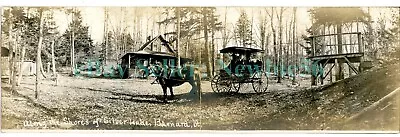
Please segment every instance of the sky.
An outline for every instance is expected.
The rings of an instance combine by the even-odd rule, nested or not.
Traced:
[[[103,38],[104,28],[104,7],[78,7],[81,12],[84,24],[89,26],[89,31],[95,43],[98,42],[102,42]],[[228,28],[229,26],[233,27],[237,20],[239,16],[240,10],[245,10],[248,14],[250,20],[253,14],[255,20],[254,25],[257,26],[257,20],[260,14],[256,7],[228,7],[227,14],[228,15],[227,20]],[[305,29],[311,26],[311,20],[307,11],[312,7],[301,7],[297,9],[297,23],[298,33],[305,33]],[[59,26],[59,31],[63,32],[67,29],[68,24],[71,20],[71,15],[67,15],[60,11],[55,11],[55,18],[56,22]],[[383,16],[379,14],[383,13],[383,15],[389,16],[389,10],[382,8],[374,8],[370,10],[374,20],[375,19],[381,16]],[[123,18],[121,12],[117,11],[110,12],[110,18],[111,22],[108,24],[118,24],[118,19]],[[132,29],[128,29],[134,25],[132,19],[133,14],[128,11],[126,15],[127,21],[128,32],[132,33]],[[220,21],[224,21],[224,18],[226,7],[217,7],[217,12],[220,16]],[[144,20],[141,24],[146,24],[148,20],[150,25],[153,23],[152,19]],[[144,15],[150,15],[152,14],[151,10],[144,11]],[[149,31],[149,27],[148,29],[147,26],[142,26],[143,32]],[[113,9],[119,9],[118,7]],[[113,27],[113,25],[110,26]]]

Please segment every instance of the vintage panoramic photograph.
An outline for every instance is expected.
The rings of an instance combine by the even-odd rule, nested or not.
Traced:
[[[219,7],[99,7],[31,7],[1,7],[1,130],[112,130],[276,130],[343,131],[383,131],[400,132],[400,7],[235,7],[231,6]]]

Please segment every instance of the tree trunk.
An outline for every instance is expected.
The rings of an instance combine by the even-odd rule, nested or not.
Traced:
[[[16,56],[17,54],[13,55],[12,56],[12,67],[9,69],[12,69],[12,76],[11,74],[12,82],[11,80],[12,88],[12,93],[15,93],[16,91],[16,83],[17,85],[16,76],[17,76],[16,71],[16,58],[17,58]],[[19,36],[15,35],[16,40],[14,44],[10,47],[13,47],[11,51],[12,55],[13,53],[17,53],[17,49],[16,45],[17,46],[18,39],[17,37]]]
[[[55,63],[54,48],[55,41],[53,39],[53,42],[51,44],[51,50],[52,54],[51,52],[52,56],[52,70],[53,76],[56,76],[56,70]]]
[[[366,22],[368,33],[366,37],[367,41],[367,43],[368,43],[366,47],[365,51],[369,51],[371,55],[371,51],[373,56],[376,60],[377,58],[377,57],[375,53],[375,50],[376,50],[374,44],[375,39],[374,36],[373,32],[374,30],[373,31],[372,21],[371,17],[368,17],[367,20],[367,24]],[[369,15],[371,15],[370,8],[369,6],[367,9],[368,16]],[[366,53],[367,55],[369,54],[367,53]]]
[[[12,86],[11,88],[11,92],[14,94],[16,91],[16,84],[15,77],[16,75],[15,68],[16,70],[15,66],[16,62],[15,58],[16,58],[14,53],[16,52],[15,50],[15,46],[17,42],[17,38],[16,40],[13,44],[13,40],[12,38],[14,34],[12,31],[12,12],[10,7],[9,12],[9,17],[8,15],[9,23],[9,57],[9,82]],[[15,39],[16,38],[19,36],[15,35]]]
[[[43,19],[44,21],[43,14],[43,9],[39,9],[39,19],[40,17],[39,26],[39,37],[37,53],[36,60],[36,77],[35,88],[36,86],[35,93],[35,98],[38,99],[39,81],[39,77],[41,62],[40,63],[41,59],[41,50],[43,38]]]
[[[271,35],[269,34],[266,35],[265,46],[265,54],[268,59],[271,57],[268,55],[270,55],[269,50],[270,39]]]
[[[204,30],[205,45],[206,59],[207,77],[210,77],[211,79],[211,62],[209,57],[209,53],[208,36],[208,25],[207,12],[205,8],[203,8],[203,25],[204,29],[203,32]]]
[[[211,33],[212,33],[211,36],[212,40],[211,38],[211,45],[212,49],[211,47],[212,63],[212,75],[210,75],[210,79],[211,78],[215,75],[215,21],[213,17],[211,15],[211,23],[212,27],[211,30],[212,28]]]
[[[400,47],[400,7],[398,7],[397,23],[397,28],[398,32],[397,33],[397,46],[396,46],[398,50]]]
[[[338,54],[341,54],[342,52],[342,43],[343,45],[342,40],[343,40],[342,37],[342,24],[337,24],[337,32],[338,36],[337,34],[338,48]],[[337,79],[338,77],[337,81],[338,80],[344,79],[343,64],[344,63],[339,62],[338,67],[338,74]]]
[[[215,35],[214,24],[214,20],[212,23],[213,27],[212,28],[212,39],[211,43],[212,49],[211,47],[212,57],[212,75],[209,76],[211,76],[210,79],[213,75],[214,77],[215,71],[215,45],[214,41]]]
[[[17,85],[19,86],[21,82],[23,74],[23,70],[24,71],[22,68],[24,63],[26,50],[26,45],[24,44],[28,41],[31,41],[26,39],[28,38],[26,37],[24,37],[24,41],[22,45],[21,43],[21,50],[20,59],[19,76],[17,80]],[[29,14],[30,8],[28,8],[27,11],[27,18],[30,18]],[[21,29],[23,30],[26,28],[24,27]]]
[[[18,80],[17,85],[20,85],[22,79],[23,71],[22,67],[24,62],[25,57],[26,47],[24,46],[20,47],[23,48],[21,50],[20,61],[19,76],[17,82]]]
[[[12,32],[12,12],[10,7],[9,9],[9,13],[8,17],[9,21],[8,19],[9,23],[8,21],[9,26],[8,30],[9,34],[8,40],[9,52],[9,59],[8,57],[9,65],[9,72],[8,83],[11,84],[12,84],[13,67],[13,47],[12,40],[13,42],[12,37],[13,37]]]
[[[278,70],[279,72],[278,68],[275,67],[278,67],[279,66],[278,57],[278,48],[277,50],[278,45],[274,45],[273,47],[274,57],[274,68],[272,69],[274,69],[274,73],[277,77],[276,78],[280,77],[279,76],[278,74],[279,74]],[[276,72],[275,69],[277,70]]]
[[[253,28],[254,20],[253,7],[251,10],[252,20],[251,18],[250,32],[250,40],[249,47],[250,49],[253,43]]]
[[[107,55],[108,45],[107,47],[108,43],[108,12],[106,6],[104,9],[104,14],[105,18],[104,23],[104,45],[105,43],[104,48],[105,48],[104,51],[104,53],[105,51],[103,60],[103,65],[106,65],[107,63],[107,59],[108,53]]]
[[[331,27],[333,27],[333,33],[335,33],[334,26],[330,25],[328,27],[328,33],[331,34],[332,34]],[[329,73],[330,79],[330,83],[334,82],[333,81],[333,75],[334,71],[332,71]],[[329,40],[329,45],[332,45],[332,41],[334,41],[332,37],[330,37]],[[332,63],[331,63],[328,68],[330,68],[334,66],[336,64]],[[332,50],[332,47],[330,47],[330,50]]]
[[[294,66],[296,67],[298,66],[297,61],[297,54],[296,50],[297,52],[296,39],[296,17],[297,13],[296,15],[297,8],[295,6],[293,9],[293,29],[292,40],[293,40],[292,44],[293,48],[292,47],[293,52],[292,55],[293,53],[293,57],[295,64],[294,62]],[[293,75],[292,84],[295,84],[296,82],[296,68],[295,68],[293,70]]]
[[[157,34],[158,35],[162,35],[161,28],[161,23],[156,24],[158,25]],[[162,14],[160,13],[159,12],[158,19],[158,20],[162,20],[161,19]],[[159,51],[160,53],[161,49],[161,45],[160,47],[159,45],[157,51]],[[187,45],[188,45],[188,44],[187,43]]]
[[[5,18],[3,16],[4,8],[2,7],[0,7],[0,17],[3,18]],[[3,45],[3,37],[0,37],[0,44]],[[0,80],[2,75],[3,71],[2,73],[3,69],[0,69]],[[1,46],[0,49],[0,59],[2,57],[1,50]],[[2,24],[4,23],[0,21],[0,26],[4,25]]]
[[[179,23],[181,22],[180,11],[182,9],[178,8],[176,9],[177,11],[177,34],[176,45],[177,49],[176,47],[177,59],[177,67],[180,68],[180,63],[181,65],[180,60],[180,52],[179,54],[180,48],[180,30],[181,32],[180,27],[181,24]]]
[[[282,38],[283,31],[282,33],[283,26],[282,22],[283,14],[283,9],[282,6],[280,10],[279,21],[279,45],[278,60],[278,79],[277,83],[281,83],[282,71],[282,66],[283,68],[282,63],[283,65],[282,61],[281,57],[282,57],[282,40],[283,36]]]
[[[74,50],[75,44],[74,46],[75,42],[75,35],[74,37],[75,33],[74,35],[75,31],[75,29],[73,26],[72,30],[71,43],[72,47],[71,52],[71,71],[72,75],[75,75],[75,69],[74,71],[75,67],[75,59],[74,55],[75,51],[74,52],[75,48]],[[72,18],[72,22],[74,22],[75,18],[74,13],[75,15],[75,8],[73,8]]]
[[[349,74],[350,77],[352,75],[352,71],[351,67],[347,65]],[[350,49],[349,50],[351,51],[347,52],[345,53],[350,53],[348,52],[353,53],[354,53],[354,46],[350,46]],[[353,22],[351,22],[350,25],[350,31],[348,32],[352,33],[353,31]],[[349,38],[350,36],[349,40],[351,45],[352,43],[352,37],[350,34]],[[355,31],[358,32],[358,31],[359,30]],[[347,50],[347,45],[346,48]]]
[[[43,64],[40,56],[39,61],[40,66],[39,64],[40,68],[40,73],[43,78],[47,78],[46,72],[44,72]],[[42,48],[41,48],[42,50],[44,49]]]
[[[260,20],[261,20],[260,25],[260,29],[261,45],[261,49],[264,50],[262,57],[262,61],[265,63],[265,55],[266,55],[265,51],[266,49],[265,50],[266,33],[266,29],[265,18],[263,15]],[[263,70],[261,71],[265,72],[265,64],[264,64],[263,64],[262,68]],[[262,15],[261,11],[260,10],[260,15]]]
[[[10,52],[11,50],[11,57],[12,55],[11,61],[11,68],[10,68],[12,73],[10,74],[13,74],[9,77],[13,79],[11,81],[12,87],[12,93],[15,93],[16,91],[16,82],[17,84],[16,79],[16,57],[17,59],[16,55],[18,54],[13,55],[15,53],[17,53],[18,36],[18,35],[17,33],[15,36],[16,41],[15,39],[15,43],[10,45],[11,49]]]
[[[289,44],[291,41],[291,34],[290,29],[289,31],[291,24],[292,26],[292,22],[289,22],[289,26],[288,24],[286,21],[285,25],[286,39],[285,50],[286,54],[285,52],[286,56],[285,54],[286,58],[286,64],[285,64],[286,66],[285,67],[287,73],[289,69],[290,69],[289,67],[289,63],[290,53],[289,55],[290,48],[290,44]],[[289,76],[288,73],[285,74]]]
[[[227,22],[227,7],[225,7],[224,19],[224,23],[223,38],[223,45],[222,45],[224,49],[226,47],[228,43],[228,39],[229,39],[226,32],[227,32],[227,24],[226,26]],[[226,56],[222,55],[222,60],[225,61],[225,57]]]
[[[277,41],[277,37],[275,28],[274,23],[274,9],[272,6],[271,11],[271,17],[270,15],[271,21],[271,28],[273,35],[273,46],[274,58],[274,62],[275,66],[279,66],[278,58],[280,57],[278,57],[277,44],[278,46]],[[280,81],[280,77],[279,79],[278,77],[279,81]],[[279,75],[277,76],[279,77]],[[278,72],[279,74],[279,71]]]

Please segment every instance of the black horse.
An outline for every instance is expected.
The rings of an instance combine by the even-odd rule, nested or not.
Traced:
[[[197,93],[197,87],[196,83],[199,77],[199,73],[198,69],[197,69],[192,66],[186,66],[182,68],[174,68],[168,67],[166,66],[162,67],[159,65],[156,65],[149,68],[156,77],[156,80],[161,86],[163,90],[164,99],[163,97],[164,102],[166,102],[168,98],[169,99],[174,99],[173,87],[179,86],[185,83],[185,82],[189,82],[192,87],[191,92],[190,90],[189,94],[193,95]],[[170,98],[167,97],[167,91],[168,87],[170,91]]]

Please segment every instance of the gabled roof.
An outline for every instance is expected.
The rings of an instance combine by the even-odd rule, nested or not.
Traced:
[[[120,59],[125,59],[130,55],[139,58],[147,58],[166,59],[175,59],[177,58],[177,54],[176,53],[171,47],[170,43],[164,39],[165,38],[161,35],[160,35],[156,37],[147,42],[138,49],[138,51],[134,52],[128,52],[123,55]],[[164,46],[167,50],[167,52],[162,52],[147,50],[145,50],[147,46],[151,45],[151,43],[155,42],[158,38],[161,42],[161,46]],[[180,57],[181,61],[181,63],[186,63],[184,62],[192,61],[191,59],[187,58]]]
[[[166,41],[162,35],[160,35],[147,42],[143,45],[140,47],[138,51],[142,51],[143,50],[157,39],[161,39],[159,40],[163,43],[161,45],[166,47],[169,52],[175,55],[176,53],[171,47],[168,41]]]
[[[133,52],[129,52],[125,53],[125,55],[120,58],[124,58],[129,55],[138,56],[147,57],[154,56],[165,57],[169,58],[173,58],[175,57],[174,55],[163,52],[150,51],[140,50],[142,51]]]

